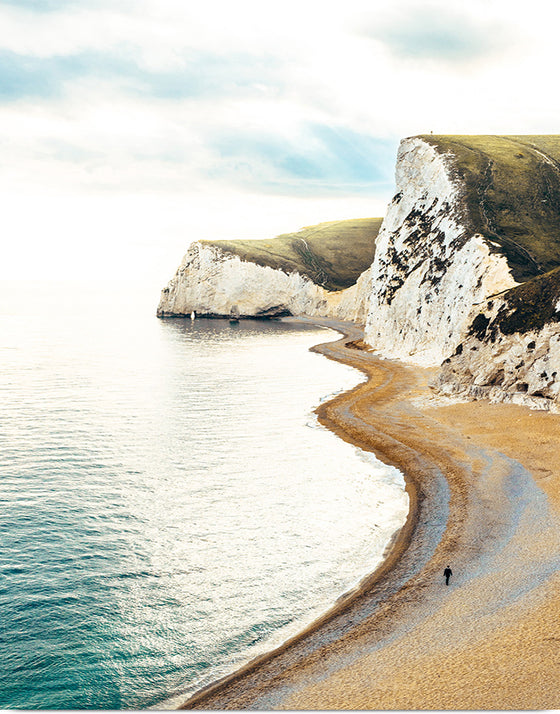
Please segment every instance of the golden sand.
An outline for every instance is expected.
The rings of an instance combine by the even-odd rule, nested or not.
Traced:
[[[346,440],[375,453],[381,460],[396,466],[405,474],[411,506],[408,521],[396,538],[383,565],[320,620],[285,645],[189,699],[184,708],[215,709],[549,709],[560,708],[560,471],[557,467],[560,438],[560,417],[515,406],[470,403],[445,406],[417,406],[429,403],[428,373],[378,358],[359,349],[360,331],[347,325],[347,338],[314,348],[329,357],[357,367],[368,375],[369,381],[319,407],[319,420]],[[454,571],[448,588],[442,572],[448,563]]]

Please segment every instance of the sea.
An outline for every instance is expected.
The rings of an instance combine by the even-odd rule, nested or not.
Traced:
[[[278,645],[317,618],[378,565],[388,541],[406,518],[408,503],[401,474],[319,426],[313,410],[324,400],[361,382],[363,374],[309,351],[310,346],[339,338],[331,329],[289,321],[242,321],[156,318],[159,291],[143,283],[6,281],[0,285],[0,709],[126,709],[173,708],[198,689]]]

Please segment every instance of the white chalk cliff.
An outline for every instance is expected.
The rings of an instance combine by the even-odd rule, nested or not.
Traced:
[[[375,239],[383,221],[379,218],[361,218],[323,223],[269,239],[225,241],[199,241],[192,244],[174,277],[162,292],[157,314],[162,317],[187,315],[194,311],[199,316],[226,317],[233,313],[242,318],[277,317],[287,315],[303,315],[333,317],[361,322],[365,321],[367,289],[363,289],[375,250]],[[366,276],[360,277],[365,270]]]
[[[444,361],[434,384],[442,394],[467,398],[514,403],[555,412],[560,412],[560,271],[556,270],[506,293],[493,297],[477,307],[477,313],[463,342],[459,343],[454,353]]]
[[[468,233],[463,221],[462,187],[449,171],[449,160],[420,138],[401,141],[396,170],[397,192],[390,205],[377,240],[376,253],[372,269],[373,278],[365,332],[366,341],[385,356],[427,366],[440,364],[463,338],[470,321],[472,306],[490,295],[515,285],[504,256],[490,253],[489,247],[480,235]]]
[[[361,276],[357,284],[340,291],[327,291],[296,271],[291,273],[243,260],[210,244],[195,242],[190,247],[175,276],[162,292],[158,312],[160,317],[189,315],[192,311],[199,315],[217,317],[227,317],[233,314],[246,318],[276,317],[290,315],[327,316],[359,322],[365,321],[366,303],[359,297],[366,294],[360,287],[366,278]]]

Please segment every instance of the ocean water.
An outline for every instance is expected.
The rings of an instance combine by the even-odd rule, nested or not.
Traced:
[[[312,410],[324,399],[361,381],[360,373],[308,351],[309,346],[338,337],[334,332],[301,323],[159,319],[154,316],[158,293],[141,285],[5,284],[0,287],[0,708],[91,709],[149,708],[173,703],[298,631],[376,567],[387,541],[404,520],[408,506],[400,474],[337,438],[317,423]]]

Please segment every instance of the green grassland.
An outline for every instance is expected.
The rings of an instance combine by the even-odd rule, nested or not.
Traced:
[[[503,334],[522,333],[540,330],[546,324],[559,321],[560,313],[556,309],[560,296],[560,268],[557,268],[511,289],[504,294],[505,305],[499,312],[495,319],[495,324]]]
[[[547,272],[560,265],[560,135],[495,136],[489,135],[422,135],[422,139],[433,145],[438,151],[449,156],[453,173],[464,186],[467,210],[464,219],[469,230],[483,234],[499,245],[495,248],[506,255],[515,279],[520,282]]]
[[[359,219],[326,222],[305,228],[298,232],[285,234],[266,240],[200,241],[204,244],[215,246],[244,260],[284,271],[288,273],[295,271],[310,278],[314,282],[331,291],[343,289],[355,283],[360,274],[371,266],[375,250],[375,241],[382,222],[382,218],[363,218]]]

